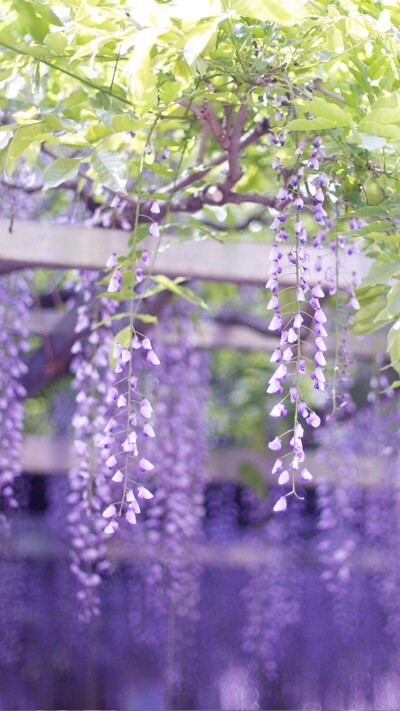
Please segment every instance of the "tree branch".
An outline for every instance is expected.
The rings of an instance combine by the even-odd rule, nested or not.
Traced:
[[[248,115],[248,108],[246,104],[242,104],[236,116],[236,119],[232,130],[228,152],[228,163],[229,165],[228,174],[224,182],[220,187],[224,194],[229,194],[234,186],[240,179],[243,173],[239,162],[240,142],[244,125]]]
[[[344,98],[340,96],[335,93],[328,90],[322,87],[321,84],[322,80],[319,78],[313,80],[313,82],[314,90],[327,96],[334,99],[339,102],[343,104],[347,104]]]

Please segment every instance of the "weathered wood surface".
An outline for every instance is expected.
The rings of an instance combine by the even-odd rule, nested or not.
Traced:
[[[24,473],[43,475],[65,475],[76,462],[72,452],[72,443],[66,438],[31,435],[26,435],[23,442],[22,455],[22,469]],[[244,464],[253,464],[258,470],[265,482],[275,481],[276,477],[270,474],[276,457],[267,450],[263,453],[244,448],[235,447],[215,450],[211,452],[207,466],[207,470],[210,482],[244,482],[241,473]],[[306,465],[314,476],[314,485],[323,481],[332,484],[336,484],[343,479],[340,462],[335,466],[331,466],[323,457],[319,457],[317,452],[308,450],[306,454]],[[357,465],[357,471],[351,481],[356,484],[367,487],[378,485],[382,479],[382,463],[379,457],[359,457]]]
[[[129,234],[120,230],[84,227],[71,225],[15,221],[10,235],[8,220],[0,220],[0,265],[7,269],[11,266],[39,266],[57,268],[83,268],[101,270],[112,252],[122,255],[126,254]],[[268,244],[259,243],[227,242],[223,244],[213,240],[183,242],[176,238],[170,237],[165,241],[156,257],[153,272],[159,272],[171,277],[183,276],[190,278],[262,285],[266,282],[269,269],[269,253],[272,245],[270,236],[267,237]],[[347,274],[341,277],[342,285],[346,284],[354,270],[362,278],[368,271],[371,261],[361,255],[352,255],[346,259]],[[335,259],[330,249],[316,251],[310,248],[310,252],[323,256],[324,267],[334,267]],[[282,284],[291,285],[295,284],[295,269],[285,269],[281,277]],[[312,265],[311,282],[323,280],[323,272],[316,272]],[[289,251],[288,245],[281,244],[281,252]]]
[[[263,351],[268,355],[274,350],[278,342],[277,336],[264,334],[248,326],[227,324],[221,323],[217,320],[202,320],[189,336],[189,342],[195,348],[209,349],[214,348],[230,348],[240,350],[256,350]],[[32,309],[29,315],[28,328],[33,335],[48,336],[57,327],[61,325],[65,312],[59,309],[42,308],[40,309]],[[370,360],[372,356],[386,351],[386,336],[379,334],[375,334],[367,346],[364,338],[352,336],[347,337],[350,355],[362,359]],[[313,353],[314,348],[312,343],[305,342],[302,347],[305,354],[309,355]],[[329,353],[334,353],[335,347],[333,341],[328,335],[327,344]],[[265,326],[268,326],[268,313],[266,312]],[[173,341],[173,334],[171,334],[171,344]]]

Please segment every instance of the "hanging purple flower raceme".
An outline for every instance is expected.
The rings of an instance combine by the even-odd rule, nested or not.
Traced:
[[[398,474],[399,470],[396,434],[398,430],[399,410],[397,403],[386,402],[375,399],[373,404],[359,410],[344,422],[333,422],[319,434],[321,464],[331,474],[332,482],[322,480],[318,486],[319,523],[318,550],[323,569],[321,577],[332,596],[334,620],[343,635],[356,639],[364,620],[362,602],[367,581],[371,579],[378,600],[387,615],[387,628],[400,644],[400,607],[395,591],[400,583],[400,568],[398,561],[399,517]],[[372,474],[373,482],[367,480]]]
[[[291,485],[290,491],[279,498],[274,507],[274,511],[285,511],[287,506],[287,496],[293,494],[297,497],[296,482],[302,483],[312,480],[312,475],[303,464],[305,457],[303,445],[304,430],[300,418],[313,428],[320,426],[320,417],[308,408],[302,395],[302,384],[306,371],[306,361],[301,351],[302,341],[302,330],[309,319],[309,308],[313,313],[312,321],[315,338],[315,352],[310,376],[314,383],[314,389],[323,391],[325,387],[326,345],[324,339],[327,334],[324,324],[328,321],[320,301],[325,295],[320,283],[310,286],[310,255],[307,249],[308,234],[301,215],[310,207],[306,204],[311,193],[313,202],[313,216],[319,230],[324,225],[327,214],[324,208],[325,196],[323,189],[329,181],[324,173],[319,172],[319,160],[325,156],[321,147],[322,140],[317,136],[309,147],[304,140],[295,151],[301,165],[291,174],[276,156],[273,166],[275,170],[281,171],[284,184],[277,193],[277,201],[281,206],[271,226],[276,233],[276,242],[271,249],[270,258],[272,262],[266,288],[273,292],[267,308],[274,312],[268,329],[280,335],[280,345],[273,352],[271,362],[277,366],[269,382],[266,393],[283,395],[282,399],[272,408],[270,415],[275,418],[286,417],[288,410],[285,403],[288,397],[295,410],[293,426],[285,434],[293,434],[289,440],[292,456],[290,463],[286,466],[281,454],[273,467],[273,473],[278,475],[278,485]],[[287,268],[296,272],[296,312],[284,313],[284,320],[279,299],[279,282]],[[297,214],[291,238],[287,224],[293,205]],[[277,436],[268,445],[272,451],[280,451],[283,445],[281,436]],[[284,242],[292,247],[284,249],[279,246]],[[306,147],[309,158],[302,158]]]
[[[21,474],[21,466],[20,462],[22,443],[23,419],[24,413],[23,400],[26,394],[25,389],[20,382],[20,378],[27,372],[27,367],[24,361],[24,356],[30,347],[28,339],[28,331],[26,327],[29,309],[32,303],[28,282],[24,274],[15,272],[0,278],[0,348],[1,358],[0,381],[0,436],[1,442],[0,465],[0,494],[4,510],[16,508],[18,503],[15,497],[14,488],[15,479]]]
[[[82,303],[78,306],[78,315],[75,331],[77,338],[72,348],[73,358],[70,370],[75,374],[72,386],[76,391],[76,408],[72,421],[74,433],[74,450],[78,463],[69,473],[70,492],[67,500],[73,508],[68,515],[69,530],[71,538],[71,570],[80,585],[78,596],[82,604],[81,618],[87,622],[92,614],[99,615],[99,602],[98,589],[103,575],[111,565],[107,559],[106,540],[108,536],[104,531],[103,509],[109,505],[113,495],[107,459],[107,450],[99,446],[103,431],[110,417],[110,405],[108,401],[108,389],[113,385],[113,377],[109,369],[109,352],[113,339],[110,318],[115,310],[116,302],[102,298],[96,300],[96,285],[97,275],[82,270],[74,291]],[[106,320],[100,327],[96,328],[96,324]]]
[[[144,362],[151,368],[160,365],[160,361],[153,349],[150,339],[146,336],[140,336],[128,326],[129,339],[126,346],[114,339],[112,346],[112,355],[114,362],[114,380],[110,383],[106,396],[106,401],[109,406],[110,417],[103,430],[103,435],[97,445],[104,451],[105,463],[113,482],[120,485],[117,490],[119,494],[117,501],[109,504],[103,512],[103,518],[109,520],[104,531],[108,534],[112,534],[119,530],[118,517],[124,513],[127,523],[134,525],[141,510],[139,501],[153,498],[153,494],[145,487],[140,482],[146,474],[154,469],[154,464],[143,453],[142,448],[146,439],[155,437],[155,431],[151,421],[153,412],[152,405],[146,396],[139,391],[139,374]]]
[[[247,622],[243,630],[243,648],[259,662],[262,671],[270,682],[277,679],[287,643],[287,633],[300,620],[303,583],[303,574],[298,562],[302,544],[300,536],[301,530],[301,520],[295,508],[291,508],[288,517],[284,520],[271,516],[270,503],[261,501],[248,491],[248,497],[252,497],[252,522],[257,534],[249,534],[246,542],[257,557],[257,562],[252,565],[243,595],[247,611]]]
[[[137,301],[133,289],[144,280],[144,268],[150,264],[148,249],[143,249],[140,260],[132,271],[130,264],[119,263],[116,253],[111,254],[106,264],[107,269],[112,270],[107,290],[111,295],[121,291],[125,271],[130,272],[131,277],[128,289],[130,301],[130,325],[123,332],[123,344],[116,338],[113,343],[112,356],[114,364],[114,381],[108,389],[107,398],[112,414],[104,429],[99,445],[107,452],[106,465],[112,475],[112,481],[120,485],[121,498],[116,502],[110,503],[103,512],[103,516],[108,522],[104,532],[111,535],[119,530],[118,517],[124,513],[127,523],[135,525],[136,517],[140,512],[140,500],[152,499],[152,493],[137,480],[154,469],[154,464],[147,458],[141,454],[141,446],[147,438],[155,438],[155,431],[151,421],[153,410],[150,401],[140,389],[138,376],[144,362],[151,368],[160,365],[160,361],[153,348],[149,338],[137,332],[134,327],[134,318]],[[158,222],[152,218],[149,227],[149,237],[158,239],[160,235]],[[161,211],[158,204],[155,200],[150,207],[151,216],[159,215]]]
[[[204,517],[204,499],[206,480],[207,439],[206,418],[209,373],[208,358],[204,351],[196,350],[190,345],[192,326],[188,308],[181,304],[177,304],[165,314],[157,332],[157,347],[161,360],[154,417],[158,437],[156,441],[148,439],[148,449],[157,474],[148,473],[156,492],[145,524],[148,544],[146,557],[150,564],[146,574],[150,589],[157,590],[158,608],[169,616],[169,625],[174,627],[174,643],[172,668],[167,669],[168,685],[173,696],[175,687],[184,683],[182,661],[195,651],[193,623],[197,620],[200,585],[202,528]]]

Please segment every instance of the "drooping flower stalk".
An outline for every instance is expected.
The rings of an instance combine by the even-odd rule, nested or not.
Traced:
[[[70,490],[68,501],[72,506],[68,519],[71,542],[71,570],[80,585],[78,596],[82,604],[81,618],[87,622],[92,615],[99,615],[99,601],[98,590],[103,574],[110,566],[106,553],[106,536],[102,511],[112,501],[112,488],[107,463],[107,449],[100,447],[101,434],[110,416],[110,405],[107,400],[108,388],[113,384],[113,377],[109,369],[109,353],[112,342],[111,322],[107,321],[97,328],[98,323],[110,317],[115,309],[115,302],[107,299],[96,299],[96,286],[97,275],[82,271],[79,276],[75,291],[81,298],[75,330],[77,338],[72,348],[74,357],[70,367],[75,376],[72,385],[76,392],[76,409],[72,421],[74,433],[74,450],[79,462],[69,473]]]
[[[164,608],[168,619],[167,674],[168,696],[175,697],[184,681],[184,660],[195,652],[194,625],[198,615],[202,529],[204,514],[204,492],[206,480],[205,466],[207,454],[206,412],[208,388],[208,359],[206,353],[194,349],[190,344],[192,325],[187,307],[177,303],[163,318],[157,333],[157,350],[160,354],[161,362],[154,416],[158,435],[157,442],[149,441],[149,449],[157,474],[149,473],[155,492],[153,505],[149,509],[146,524],[148,544],[147,557],[149,568],[147,573],[149,585],[158,589],[159,605]]]
[[[308,209],[306,201],[313,200],[313,216],[318,227],[325,224],[326,211],[323,206],[325,199],[323,188],[328,182],[327,176],[319,171],[319,160],[324,155],[318,135],[309,147],[309,159],[301,158],[307,142],[302,142],[295,151],[299,162],[293,171],[286,170],[278,157],[274,159],[273,168],[282,172],[284,183],[276,196],[283,206],[270,227],[276,231],[276,244],[272,248],[270,256],[272,263],[266,287],[273,292],[267,308],[273,310],[274,314],[269,325],[270,330],[281,334],[280,345],[272,354],[271,362],[278,365],[269,382],[267,393],[283,395],[287,380],[291,378],[292,382],[283,398],[271,409],[271,417],[286,417],[285,399],[289,397],[295,409],[293,426],[285,434],[293,434],[288,444],[293,450],[293,458],[286,468],[282,458],[277,458],[272,472],[279,475],[278,482],[282,486],[290,483],[292,489],[275,503],[274,511],[285,511],[287,506],[287,496],[292,495],[298,496],[296,489],[296,477],[299,482],[311,481],[313,475],[302,465],[305,458],[303,443],[304,429],[298,418],[302,417],[313,428],[320,426],[320,419],[316,413],[309,410],[302,396],[301,380],[306,374],[306,360],[302,353],[302,328],[309,315],[305,307],[307,303],[313,312],[313,326],[316,350],[313,361],[314,367],[310,374],[315,389],[323,391],[325,387],[324,369],[327,363],[324,354],[326,347],[324,339],[327,334],[324,324],[327,320],[319,300],[325,295],[320,283],[310,287],[310,255],[306,247],[308,236],[301,214]],[[288,306],[287,320],[285,324],[279,300],[279,278],[283,271],[284,256],[278,245],[291,240],[285,224],[292,204],[299,216],[294,225],[294,245],[287,255],[288,268],[295,268],[296,284],[296,308],[294,312],[291,303]],[[278,436],[267,445],[274,451],[280,451],[282,447],[282,437]]]
[[[5,276],[0,277],[0,351],[1,357],[0,380],[0,439],[1,443],[0,464],[0,494],[3,510],[16,508],[18,503],[15,497],[14,485],[16,479],[21,473],[21,466],[20,462],[22,443],[23,417],[24,413],[23,402],[26,392],[19,379],[27,372],[27,367],[24,361],[24,356],[29,349],[28,333],[27,326],[28,310],[32,303],[27,279],[24,274],[15,272]]]
[[[249,572],[248,580],[243,594],[247,610],[247,623],[243,630],[243,646],[246,652],[252,655],[258,662],[265,677],[270,681],[277,679],[285,650],[285,642],[287,633],[301,618],[301,604],[303,585],[303,574],[297,563],[301,542],[299,535],[301,528],[301,522],[297,511],[293,508],[284,520],[271,516],[270,503],[257,500],[253,493],[252,512],[253,522],[255,530],[249,535],[247,544],[252,546],[258,553],[258,559]]]

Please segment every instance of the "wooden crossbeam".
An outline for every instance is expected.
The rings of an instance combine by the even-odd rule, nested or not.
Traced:
[[[264,334],[248,326],[224,324],[211,320],[201,320],[195,330],[188,335],[189,344],[193,347],[206,349],[219,348],[230,348],[238,350],[258,350],[269,354],[276,348],[278,341],[277,336]],[[42,308],[40,309],[32,309],[29,313],[28,328],[32,334],[42,336],[50,335],[54,328],[60,324],[66,312],[56,309]],[[347,340],[350,355],[362,359],[370,359],[376,354],[386,352],[386,339],[385,335],[375,334],[371,344],[367,348],[363,338],[348,336]],[[314,350],[313,343],[305,342],[301,348],[305,355],[312,355]],[[328,352],[334,353],[335,345],[328,335]],[[171,344],[175,334],[171,334]],[[266,311],[266,324],[268,315]]]
[[[297,563],[302,569],[321,566],[321,561],[315,546],[315,541],[303,541],[294,561],[287,546],[271,543],[267,545],[256,537],[227,542],[222,543],[210,541],[196,546],[196,559],[207,567],[242,569],[253,569],[260,565],[271,564],[282,568]],[[61,550],[52,537],[48,535],[48,531],[45,525],[41,526],[36,520],[35,525],[28,533],[24,531],[18,532],[9,540],[6,552],[7,559],[59,560],[67,554],[65,550]],[[361,546],[357,553],[349,558],[348,565],[353,568],[373,572],[384,570],[392,564],[386,550],[382,548],[373,550],[369,547]],[[123,542],[114,537],[108,541],[108,557],[116,563],[139,562],[145,566],[149,561],[146,551]],[[157,547],[157,557],[165,563],[171,558],[171,551],[160,544]],[[0,558],[5,554],[0,552]]]
[[[66,438],[31,435],[25,435],[23,443],[21,463],[23,472],[27,474],[48,475],[66,475],[69,469],[76,464],[76,460],[72,453],[72,443]],[[235,447],[215,450],[211,452],[207,466],[207,471],[210,482],[246,482],[243,477],[244,465],[250,464],[256,467],[265,482],[273,482],[277,478],[270,473],[276,457],[270,452],[262,453],[248,449]],[[371,487],[379,485],[382,480],[382,467],[380,457],[359,457],[357,464],[357,471],[350,482],[365,487]],[[307,451],[306,456],[306,464],[308,468],[314,475],[313,485],[323,481],[331,484],[337,484],[341,479],[340,467],[333,467],[322,458],[314,451]]]
[[[8,221],[0,219],[0,269],[41,266],[52,268],[80,268],[102,270],[112,251],[121,256],[126,254],[129,234],[120,230],[95,228],[72,225],[15,221],[10,235]],[[182,276],[189,278],[251,284],[262,286],[267,280],[269,268],[269,255],[271,248],[271,238],[266,236],[265,243],[226,242],[222,244],[213,240],[207,240],[183,242],[179,239],[168,236],[163,242],[152,269],[153,273],[161,273],[172,278]],[[346,259],[346,273],[341,278],[341,286],[345,286],[354,270],[361,278],[368,272],[371,262],[364,255],[354,254]],[[324,267],[335,267],[335,258],[330,249],[317,250],[311,249],[313,266],[317,254],[322,257]],[[283,285],[295,285],[295,269],[284,269],[280,279]],[[311,283],[324,281],[323,272],[318,272],[311,266]],[[285,243],[280,248],[285,253],[290,249]]]

